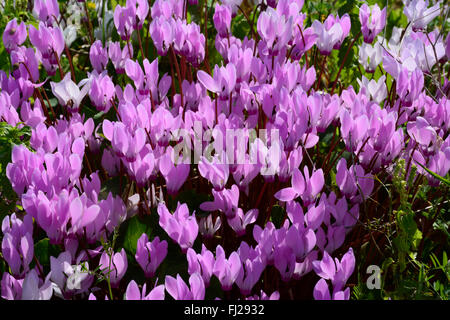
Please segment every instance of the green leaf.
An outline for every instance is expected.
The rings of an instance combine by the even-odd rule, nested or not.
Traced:
[[[35,243],[34,248],[34,252],[36,257],[41,265],[45,267],[45,268],[50,267],[50,257],[52,256],[56,257],[60,254],[60,249],[55,245],[50,244],[49,239],[45,238]]]
[[[250,26],[248,22],[244,16],[240,15],[233,19],[232,26],[232,34],[236,37],[242,39],[249,34],[250,30]]]
[[[136,252],[138,238],[139,239],[143,233],[150,235],[152,231],[151,226],[144,221],[140,219],[138,215],[136,215],[124,223],[125,230],[123,233],[124,237],[123,246],[127,252],[134,256]]]
[[[425,170],[432,176],[442,182],[448,186],[450,186],[450,180],[448,180],[434,172],[430,170],[420,163],[419,162],[415,162],[419,165]]]
[[[121,196],[121,190],[120,177],[116,176],[104,182],[102,188],[100,192],[100,197],[104,199],[108,196],[109,192],[116,196],[118,195]],[[122,177],[123,181],[121,183],[125,185],[128,181]]]

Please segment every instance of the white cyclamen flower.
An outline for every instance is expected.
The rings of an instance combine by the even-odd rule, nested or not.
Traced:
[[[75,83],[71,80],[71,76],[70,72],[66,74],[63,80],[57,83],[55,82],[50,82],[53,94],[56,96],[60,104],[64,106],[67,106],[70,112],[78,112],[80,104],[84,97],[87,93],[89,89],[89,85],[85,85],[82,89]]]

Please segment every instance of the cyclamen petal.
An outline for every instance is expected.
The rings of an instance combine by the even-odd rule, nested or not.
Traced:
[[[329,300],[331,299],[328,285],[325,279],[320,279],[315,286],[314,289],[313,293],[315,301],[316,300]]]

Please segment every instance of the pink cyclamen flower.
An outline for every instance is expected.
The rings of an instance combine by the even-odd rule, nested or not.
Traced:
[[[22,300],[50,300],[53,294],[53,287],[50,281],[51,272],[48,274],[45,280],[40,279],[36,270],[37,269],[33,269],[28,272],[23,281],[22,288]]]
[[[188,273],[191,275],[196,273],[202,276],[203,282],[204,280],[205,288],[209,286],[211,275],[212,277],[215,260],[214,256],[212,252],[206,249],[206,248],[202,243],[202,251],[199,255],[190,247],[187,252],[188,268]]]
[[[403,11],[408,20],[411,24],[413,31],[421,30],[425,29],[428,24],[436,17],[441,14],[440,5],[442,1],[437,1],[432,7],[428,8],[429,1],[421,0],[411,0],[406,3],[404,7]]]
[[[229,172],[229,165],[220,160],[216,156],[211,162],[206,159],[203,155],[198,165],[198,169],[202,177],[208,179],[212,184],[215,190],[218,191],[223,190],[228,180]],[[222,159],[223,161],[225,157],[225,153],[223,153]]]
[[[270,55],[276,56],[286,45],[291,39],[293,30],[293,22],[292,17],[287,18],[279,13],[278,10],[269,7],[259,15],[257,26],[257,30],[266,47],[267,47]]]
[[[236,213],[236,215],[232,218],[227,220],[231,228],[236,232],[238,236],[242,236],[245,234],[247,225],[251,224],[255,222],[258,216],[258,209],[252,209],[248,211],[248,212],[244,214],[243,210],[239,207]]]
[[[339,50],[343,42],[350,32],[351,24],[350,16],[348,14],[344,14],[341,18],[337,14],[335,18],[334,15],[329,15],[325,21],[324,24],[327,30],[330,30],[333,26],[334,24],[338,24],[341,26],[342,32],[341,38],[334,44],[333,49],[335,49]]]
[[[20,300],[20,299],[22,295],[22,291],[23,279],[17,279],[15,278],[7,272],[4,272],[2,277],[1,284],[1,297],[2,299],[11,300]]]
[[[108,55],[115,68],[117,73],[121,74],[125,72],[125,64],[128,59],[132,58],[133,54],[133,47],[131,46],[126,46],[126,44],[122,50],[119,42],[109,42],[108,47]]]
[[[182,204],[178,203],[177,209],[175,211],[172,215],[168,210],[165,204],[160,203],[157,210],[160,217],[159,222],[160,225],[176,243],[178,243],[183,251],[186,252],[188,248],[192,247],[196,238],[198,234],[198,225],[195,217],[195,213],[189,216],[189,210],[186,204]]]
[[[321,54],[326,55],[330,55],[332,50],[337,43],[342,41],[342,37],[344,32],[340,23],[333,23],[335,24],[327,23],[320,23],[319,21],[315,20],[312,25],[314,31],[317,38],[316,40],[316,44]]]
[[[236,280],[242,268],[241,261],[239,255],[235,252],[231,253],[228,259],[226,259],[225,252],[219,244],[216,249],[216,259],[213,270],[213,274],[218,278],[224,291],[228,291],[231,290],[233,284]]]
[[[27,214],[22,222],[14,213],[10,216],[6,216],[2,222],[2,230],[3,236],[1,248],[3,257],[8,264],[14,276],[23,277],[27,273],[34,254],[34,248],[32,236],[33,230],[33,223],[31,215]]]
[[[225,5],[216,4],[214,16],[213,17],[214,25],[218,33],[221,37],[226,37],[228,36],[230,32],[231,20],[231,11],[229,7]]]
[[[116,6],[114,12],[114,23],[119,34],[122,40],[128,41],[135,28],[136,22],[136,6],[130,5],[128,0],[126,7],[122,7],[119,5]]]
[[[364,42],[369,44],[373,42],[374,39],[385,26],[386,24],[386,7],[381,10],[377,3],[371,9],[365,2],[361,7],[359,12],[359,16],[362,28],[361,30],[363,34]]]
[[[106,67],[108,63],[108,53],[107,48],[103,48],[102,43],[100,40],[96,40],[92,45],[90,48],[89,55],[90,61],[94,69],[95,70],[100,73],[101,72],[106,69]]]
[[[111,143],[113,148],[118,156],[123,157],[128,161],[131,162],[135,161],[137,154],[144,148],[146,140],[146,136],[144,128],[139,128],[132,133],[130,132],[131,130],[121,122],[115,122],[113,123],[106,119],[103,122],[103,132],[105,136]]]
[[[297,167],[294,171],[291,180],[291,187],[285,188],[280,190],[275,194],[275,198],[281,201],[291,201],[301,195],[304,200],[308,199],[313,198],[322,190],[324,183],[324,178],[322,169],[317,170],[313,172],[310,179],[308,168],[305,166],[303,175]]]
[[[127,256],[125,251],[122,247],[122,251],[116,253],[112,252],[109,255],[106,251],[101,255],[99,263],[100,269],[104,272],[105,276],[110,278],[111,286],[116,289],[119,285],[120,281],[124,276],[128,266]]]
[[[205,286],[201,276],[196,273],[191,275],[189,279],[190,289],[178,273],[176,279],[170,276],[166,276],[165,281],[165,287],[168,293],[176,300],[203,300],[205,295]]]
[[[336,257],[333,262],[333,258],[329,255],[327,251],[324,251],[322,260],[313,261],[313,268],[317,275],[326,280],[331,280],[335,291],[342,290],[345,284],[353,272],[355,265],[355,259],[352,248],[350,248],[347,253],[346,252],[340,261]]]
[[[91,84],[89,90],[89,96],[91,101],[98,111],[102,111],[106,113],[108,112],[112,105],[111,101],[115,94],[115,89],[114,84],[110,77],[106,73],[102,73],[102,74],[92,77]]]
[[[168,245],[166,240],[160,241],[159,237],[155,237],[153,241],[149,243],[147,234],[143,233],[139,239],[138,239],[136,252],[135,256],[136,260],[141,267],[144,271],[146,277],[149,278],[153,277],[155,275],[155,271],[165,258],[167,254],[167,249]]]
[[[142,287],[142,291],[140,291],[138,286],[134,280],[131,280],[127,287],[125,294],[125,300],[164,300],[165,294],[165,287],[166,286],[162,285],[157,286],[151,290],[147,295],[146,292],[146,286],[145,282]]]
[[[27,33],[26,26],[24,22],[19,23],[18,25],[16,17],[14,19],[8,22],[3,33],[3,43],[8,53],[11,53],[11,51],[21,45],[25,41],[27,37]]]
[[[60,18],[59,5],[57,0],[34,0],[33,15],[41,21],[45,23],[50,26],[57,23],[58,19]]]
[[[171,147],[169,147],[166,152],[159,160],[159,168],[162,175],[163,175],[167,185],[167,192],[171,195],[176,194],[186,180],[189,175],[190,169],[190,164],[180,163],[175,165],[170,155],[171,151]]]
[[[39,22],[39,29],[37,29],[31,25],[29,27],[29,38],[32,44],[36,47],[37,51],[38,58],[40,59],[49,75],[54,75],[56,71],[57,63],[60,56],[65,46],[65,42],[63,33],[60,28],[56,27],[47,27],[43,22]]]

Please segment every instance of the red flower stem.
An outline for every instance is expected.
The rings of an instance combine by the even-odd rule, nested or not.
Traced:
[[[93,33],[93,29],[89,14],[86,1],[85,3],[84,1],[84,7],[86,15],[88,22],[89,35],[91,44],[93,44],[94,40]]]
[[[42,91],[49,106],[52,113],[53,113],[55,119],[56,121],[56,114],[53,108],[45,91],[46,90],[42,90]],[[39,90],[38,90],[39,92],[41,91]],[[40,96],[40,93],[39,94]]]
[[[174,50],[172,46],[170,48],[175,65],[176,70],[178,78],[180,93],[181,101],[181,105],[183,109],[183,120],[184,118],[184,101],[183,96],[182,81],[181,76],[180,69],[176,55]]]
[[[301,29],[300,25],[297,24],[298,27],[301,35],[302,37],[302,41],[305,48],[306,46],[306,44],[303,33]],[[306,68],[309,69],[308,58],[306,50],[305,52],[305,58]]]
[[[370,136],[368,137],[367,138],[359,150],[355,157],[357,159],[358,159],[360,154],[370,138]]]
[[[205,1],[205,7],[204,22],[204,26],[205,44],[205,53],[204,64],[209,75],[211,75],[211,70],[209,64],[209,55],[208,44],[207,23],[208,19],[207,18],[208,14],[208,10],[207,1]]]
[[[61,66],[59,58],[56,52],[54,51],[53,50],[58,66],[60,75],[61,79],[61,81],[64,77],[64,73],[62,69],[62,66]]]
[[[171,55],[170,57],[169,57],[172,62],[173,63],[170,63],[171,76],[172,80],[171,90],[172,94],[172,108],[174,104],[174,97],[176,93],[175,86],[175,75],[173,66],[174,62],[171,60],[173,60]]]
[[[325,172],[324,176],[327,176],[328,174],[334,166],[335,163],[337,159],[339,159],[341,155],[345,152],[346,149],[344,147],[341,151],[328,167]]]
[[[73,65],[73,61],[68,47],[65,44],[65,51],[68,58],[71,71],[71,75],[73,82],[77,83],[76,82],[75,73]]]
[[[127,44],[128,51],[129,53],[130,59],[134,58],[133,57],[130,46],[130,41],[128,38],[126,42]],[[128,37],[127,34],[126,29],[125,32],[126,37]]]
[[[145,57],[144,51],[142,46],[142,42],[141,38],[140,31],[139,29],[135,30],[137,31],[138,42],[142,58],[143,59],[145,59],[146,55]]]
[[[153,96],[151,90],[150,91],[150,97],[152,112],[155,110],[155,103],[153,99]]]
[[[255,206],[255,208],[258,208],[264,194],[266,188],[267,188],[268,183],[266,180],[258,196]]]
[[[111,99],[111,103],[117,115],[119,120],[122,121],[120,113],[119,113],[116,105],[113,99]]]
[[[85,152],[84,156],[84,160],[85,158],[88,168],[88,169],[91,175],[92,175],[93,171],[92,172],[92,168],[91,166],[88,158]]]
[[[321,78],[322,78],[323,70],[324,70],[327,58],[327,56],[325,56],[322,63],[322,67],[320,68],[319,79],[318,77],[317,82],[316,91],[319,90],[320,86]]]
[[[331,95],[333,95],[335,89],[341,72],[343,67],[345,63],[349,53],[354,44],[361,34],[361,31],[359,31],[359,32],[355,37],[349,46],[347,50],[343,60],[341,64],[335,80],[331,91]]]

